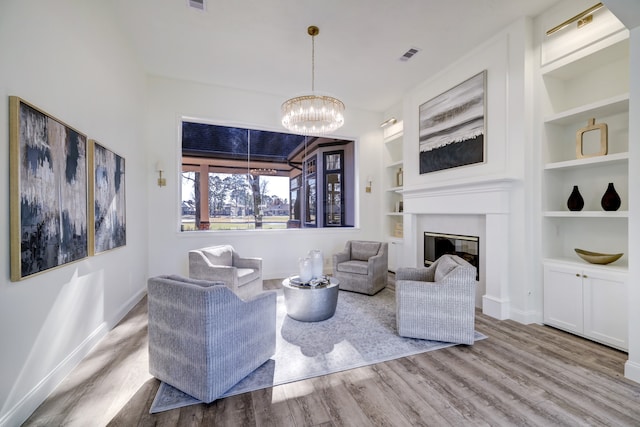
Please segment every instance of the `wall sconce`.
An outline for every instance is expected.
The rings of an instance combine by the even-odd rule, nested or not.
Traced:
[[[384,128],[386,127],[397,123],[397,119],[394,117],[392,117],[384,121],[380,124],[380,128]]]
[[[546,32],[547,37],[561,30],[568,26],[574,22],[577,22],[577,27],[581,28],[589,23],[593,21],[593,14],[605,5],[601,2],[584,11],[569,19],[551,29]]]
[[[372,178],[371,176],[367,176],[366,181],[366,185],[365,189],[366,193],[371,193],[372,185]]]
[[[158,186],[161,187],[166,186],[166,179],[162,177],[163,169],[164,169],[162,164],[159,160],[156,164],[156,169],[159,175],[157,182]]]

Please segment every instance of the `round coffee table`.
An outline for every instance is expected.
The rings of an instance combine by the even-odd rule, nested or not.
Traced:
[[[329,285],[323,285],[315,287],[303,285],[299,286],[291,283],[291,278],[287,278],[283,280],[282,285],[284,293],[286,309],[288,316],[296,320],[306,322],[315,322],[325,320],[333,316],[335,312],[337,304],[339,287],[339,281],[333,277],[329,277]]]

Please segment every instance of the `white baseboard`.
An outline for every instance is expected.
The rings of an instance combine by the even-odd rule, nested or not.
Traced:
[[[640,364],[632,361],[628,360],[625,364],[624,373],[625,378],[629,379],[636,382],[640,383]]]
[[[535,311],[525,311],[513,309],[511,309],[510,319],[525,325],[537,323],[539,324],[542,323],[543,319],[542,313]]]
[[[146,293],[146,286],[128,300],[116,314],[109,320],[103,322],[78,346],[31,390],[12,408],[0,419],[0,427],[18,426],[22,424],[71,372],[111,329],[143,298]]]
[[[133,308],[139,302],[143,299],[147,292],[146,285],[142,288],[127,301],[121,308],[107,323],[109,330],[113,329]]]
[[[509,300],[500,300],[494,297],[488,295],[484,295],[482,299],[482,309],[483,313],[487,315],[495,318],[499,320],[504,320],[509,319],[510,313],[510,304]]]
[[[108,330],[106,322],[103,322],[100,326],[93,331],[84,341],[49,373],[31,390],[0,420],[0,426],[14,426],[21,425],[81,361],[98,342],[107,334]]]

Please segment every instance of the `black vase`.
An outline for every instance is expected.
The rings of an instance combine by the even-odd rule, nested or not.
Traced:
[[[570,211],[581,211],[584,206],[584,201],[578,189],[578,186],[573,186],[573,190],[569,197],[567,201],[567,206]]]
[[[621,200],[619,196],[614,187],[613,183],[609,183],[606,191],[602,197],[601,204],[602,208],[606,211],[615,211],[619,208],[621,204]]]

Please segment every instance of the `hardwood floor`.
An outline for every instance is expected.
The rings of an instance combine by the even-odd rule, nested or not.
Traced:
[[[33,414],[24,425],[29,426],[214,426],[451,426],[472,425],[511,426],[597,425],[610,426],[640,426],[640,385],[622,377],[626,354],[545,326],[495,320],[477,312],[476,329],[489,337],[470,346],[457,346],[223,399],[208,405],[202,404],[151,415],[148,411],[160,383],[147,373],[146,298],[132,310]],[[267,287],[278,287],[278,281],[266,281]]]

